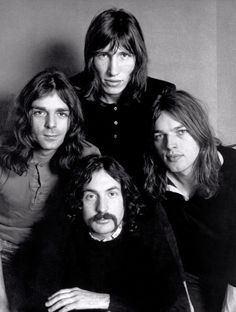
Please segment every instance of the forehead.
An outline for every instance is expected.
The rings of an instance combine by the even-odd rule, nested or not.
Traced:
[[[184,126],[182,122],[177,120],[169,113],[165,111],[162,111],[160,115],[157,119],[155,123],[155,129],[156,131],[171,130],[176,128],[183,127]]]
[[[42,108],[48,110],[52,109],[56,110],[58,109],[65,110],[69,110],[69,108],[67,104],[62,100],[56,92],[53,92],[43,97],[32,102],[32,108]]]
[[[89,190],[93,190],[99,193],[100,192],[104,192],[112,188],[116,188],[120,190],[121,190],[121,186],[120,183],[113,178],[103,169],[97,171],[92,174],[92,178],[90,182],[84,186],[84,191]]]
[[[115,54],[120,52],[127,51],[127,49],[125,47],[118,43],[114,44],[110,43],[108,45],[98,51],[105,52],[109,52]]]

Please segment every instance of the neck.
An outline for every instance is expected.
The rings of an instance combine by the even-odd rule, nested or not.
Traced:
[[[118,101],[120,97],[120,95],[113,95],[109,94],[105,94],[101,97],[101,101],[102,101],[107,104],[116,104]]]
[[[103,242],[109,241],[113,240],[119,236],[122,230],[122,221],[119,226],[111,233],[107,234],[100,234],[93,232],[89,232],[90,236],[95,240]]]
[[[41,149],[34,151],[33,156],[34,161],[39,162],[50,159],[52,158],[56,151],[57,150],[44,150]]]
[[[167,176],[173,183],[177,188],[186,198],[189,198],[195,193],[197,185],[193,175],[176,174],[176,173],[169,172],[168,171]]]

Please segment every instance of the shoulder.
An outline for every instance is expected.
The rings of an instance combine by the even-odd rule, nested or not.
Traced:
[[[0,166],[0,186],[2,186],[7,180],[10,174],[10,170],[6,168],[4,168]]]
[[[146,103],[152,103],[156,100],[157,96],[166,93],[170,93],[175,92],[176,88],[175,84],[172,83],[167,81],[157,79],[150,77],[148,77],[147,80],[147,84],[146,89],[143,95],[142,101]]]
[[[99,149],[96,146],[89,142],[85,140],[84,142],[83,140],[82,147],[82,155],[80,156],[85,157],[86,157],[86,156],[94,154],[99,155],[101,154]]]
[[[223,157],[224,161],[225,164],[225,162],[228,163],[234,161],[235,163],[236,159],[236,149],[235,149],[230,146],[219,145],[217,148],[220,153]]]
[[[231,147],[227,146],[221,146],[223,145],[219,146],[218,145],[218,150],[220,153],[223,159],[223,163],[220,172],[223,178],[224,182],[224,184],[231,185],[230,188],[235,187],[236,183],[236,165],[235,167],[236,159],[236,150]]]
[[[170,90],[175,91],[176,89],[176,88],[175,84],[164,80],[160,80],[152,77],[148,77],[147,80],[147,91],[159,91],[161,92],[166,90]]]
[[[84,72],[79,72],[81,73],[78,73],[74,75],[69,78],[70,83],[74,86],[78,86],[78,87],[82,85],[80,84],[83,84],[85,76],[84,78]]]

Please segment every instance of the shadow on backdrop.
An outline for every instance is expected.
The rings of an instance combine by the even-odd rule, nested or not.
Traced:
[[[66,75],[70,76],[82,70],[83,66],[83,57],[81,52],[82,48],[81,46],[80,52],[72,43],[63,41],[58,41],[54,40],[53,42],[45,42],[37,47],[34,53],[30,57],[29,61],[30,67],[31,72],[36,73],[40,71],[53,66],[64,72]]]
[[[22,66],[26,66],[29,76],[27,80],[30,80],[34,75],[43,70],[47,68],[54,67],[62,71],[69,77],[82,70],[83,66],[82,46],[79,52],[73,44],[63,41],[55,40],[52,42],[44,41],[43,44],[39,44],[32,53],[28,56],[27,60],[27,64],[23,64]],[[4,131],[11,131],[14,120],[14,101],[17,94],[0,94],[0,129],[1,133]],[[19,77],[20,80],[23,77]]]
[[[0,97],[0,131],[1,135],[4,130],[10,131],[12,124],[12,113],[14,106],[15,95],[11,94],[1,94]]]

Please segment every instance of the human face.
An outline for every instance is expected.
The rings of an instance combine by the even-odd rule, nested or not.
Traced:
[[[126,87],[130,80],[131,75],[135,67],[135,56],[122,47],[118,47],[118,48],[115,52],[110,49],[110,45],[109,45],[98,52],[94,58],[94,64],[102,83],[102,88],[105,94],[105,98],[108,103],[112,103],[117,101],[123,91]]]
[[[85,222],[89,227],[92,233],[99,239],[110,237],[114,231],[118,228],[122,221],[124,216],[124,206],[122,192],[120,183],[111,177],[105,170],[102,169],[98,171],[93,173],[91,181],[86,185],[84,186],[82,203],[83,201],[83,217]]]
[[[167,112],[163,111],[158,118],[155,123],[154,140],[154,145],[159,156],[167,167],[168,171],[176,175],[180,175],[189,176],[192,174],[194,164],[199,154],[200,149],[198,144],[190,134],[188,129],[182,124],[176,120],[169,114]]]
[[[55,92],[42,98],[36,100],[32,103],[31,112],[31,120],[32,134],[34,138],[37,142],[41,148],[41,150],[48,151],[56,151],[63,142],[69,127],[69,116],[70,114],[68,106],[61,99],[56,92]]]

